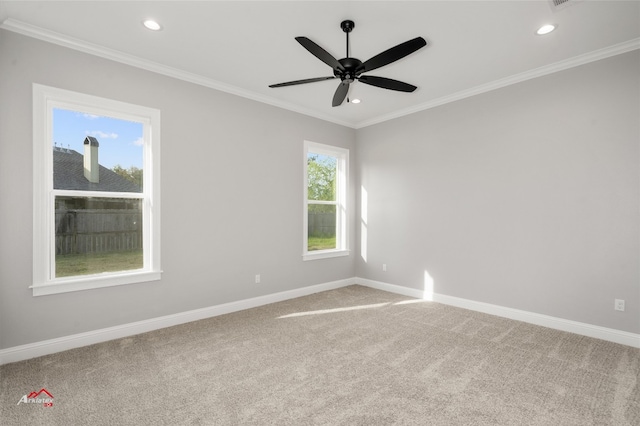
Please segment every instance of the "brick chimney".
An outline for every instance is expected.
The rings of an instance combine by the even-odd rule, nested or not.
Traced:
[[[92,183],[99,183],[99,174],[98,151],[99,143],[95,137],[87,136],[84,141],[84,175],[87,180]]]

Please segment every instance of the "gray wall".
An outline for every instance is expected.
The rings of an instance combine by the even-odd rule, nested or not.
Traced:
[[[356,131],[344,127],[39,41],[0,29],[0,349],[297,288],[353,277],[355,256],[302,262],[303,181],[303,140],[307,140],[354,149]],[[30,289],[32,274],[32,82],[161,109],[162,119],[162,264],[164,273],[161,281],[33,298]],[[352,203],[355,207],[355,177],[351,177]],[[254,276],[261,273],[261,284],[254,284]]]
[[[640,53],[634,51],[359,130],[357,135],[359,187],[367,193],[367,260],[357,257],[356,276],[418,289],[424,288],[426,270],[433,279],[435,292],[640,334],[640,223],[639,219]],[[626,312],[613,311],[614,298],[626,299]],[[382,263],[387,263],[387,272],[382,272]]]
[[[636,333],[640,332],[639,163],[640,70],[638,51],[527,82],[356,131],[347,128],[0,30],[0,349],[356,276],[422,289],[426,270],[434,279],[436,292]],[[32,228],[32,129],[31,86],[33,82],[161,109],[162,113],[162,230],[163,280],[155,282],[39,297],[31,296]],[[302,143],[303,139],[350,148],[352,203],[361,186],[367,191],[367,262],[355,251],[350,257],[302,262]],[[626,299],[627,310],[623,313],[613,311],[613,298]],[[352,222],[358,230],[362,220],[354,212]],[[262,284],[253,284],[255,273],[262,275]],[[351,241],[358,242],[360,236],[352,232]]]

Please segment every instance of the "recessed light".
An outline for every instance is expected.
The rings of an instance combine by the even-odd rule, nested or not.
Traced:
[[[555,24],[548,24],[541,26],[536,32],[537,35],[544,35],[549,33],[553,31],[557,28],[557,25]]]
[[[158,31],[162,29],[161,25],[157,22],[149,19],[150,20],[147,20],[143,21],[143,25],[148,29],[154,31]]]
[[[362,101],[361,100],[357,98],[354,99],[353,100],[352,98],[351,103],[358,104]]]

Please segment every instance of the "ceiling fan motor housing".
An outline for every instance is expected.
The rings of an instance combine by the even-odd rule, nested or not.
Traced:
[[[353,82],[357,76],[363,72],[362,68],[361,70],[362,61],[356,58],[342,58],[337,61],[344,67],[344,71],[334,70],[334,76],[341,78],[342,81]]]
[[[405,92],[413,92],[417,87],[407,83],[383,77],[364,75],[360,74],[374,70],[403,58],[428,44],[422,37],[418,37],[390,48],[364,62],[350,56],[349,33],[356,27],[352,20],[345,20],[340,23],[341,28],[346,35],[346,57],[338,60],[324,49],[306,37],[301,36],[294,38],[308,51],[333,69],[333,77],[321,77],[291,81],[272,85],[268,87],[282,87],[316,82],[340,78],[341,82],[335,92],[332,103],[333,107],[339,106],[347,97],[350,85],[357,80],[365,84],[390,90]]]

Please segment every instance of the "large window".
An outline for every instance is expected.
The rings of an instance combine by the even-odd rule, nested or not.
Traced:
[[[305,194],[303,259],[307,260],[330,257],[348,255],[347,224],[348,150],[341,148],[305,141],[304,158]]]
[[[160,233],[159,176],[160,114],[158,110],[34,84],[34,239],[33,292],[36,296],[160,279]]]

